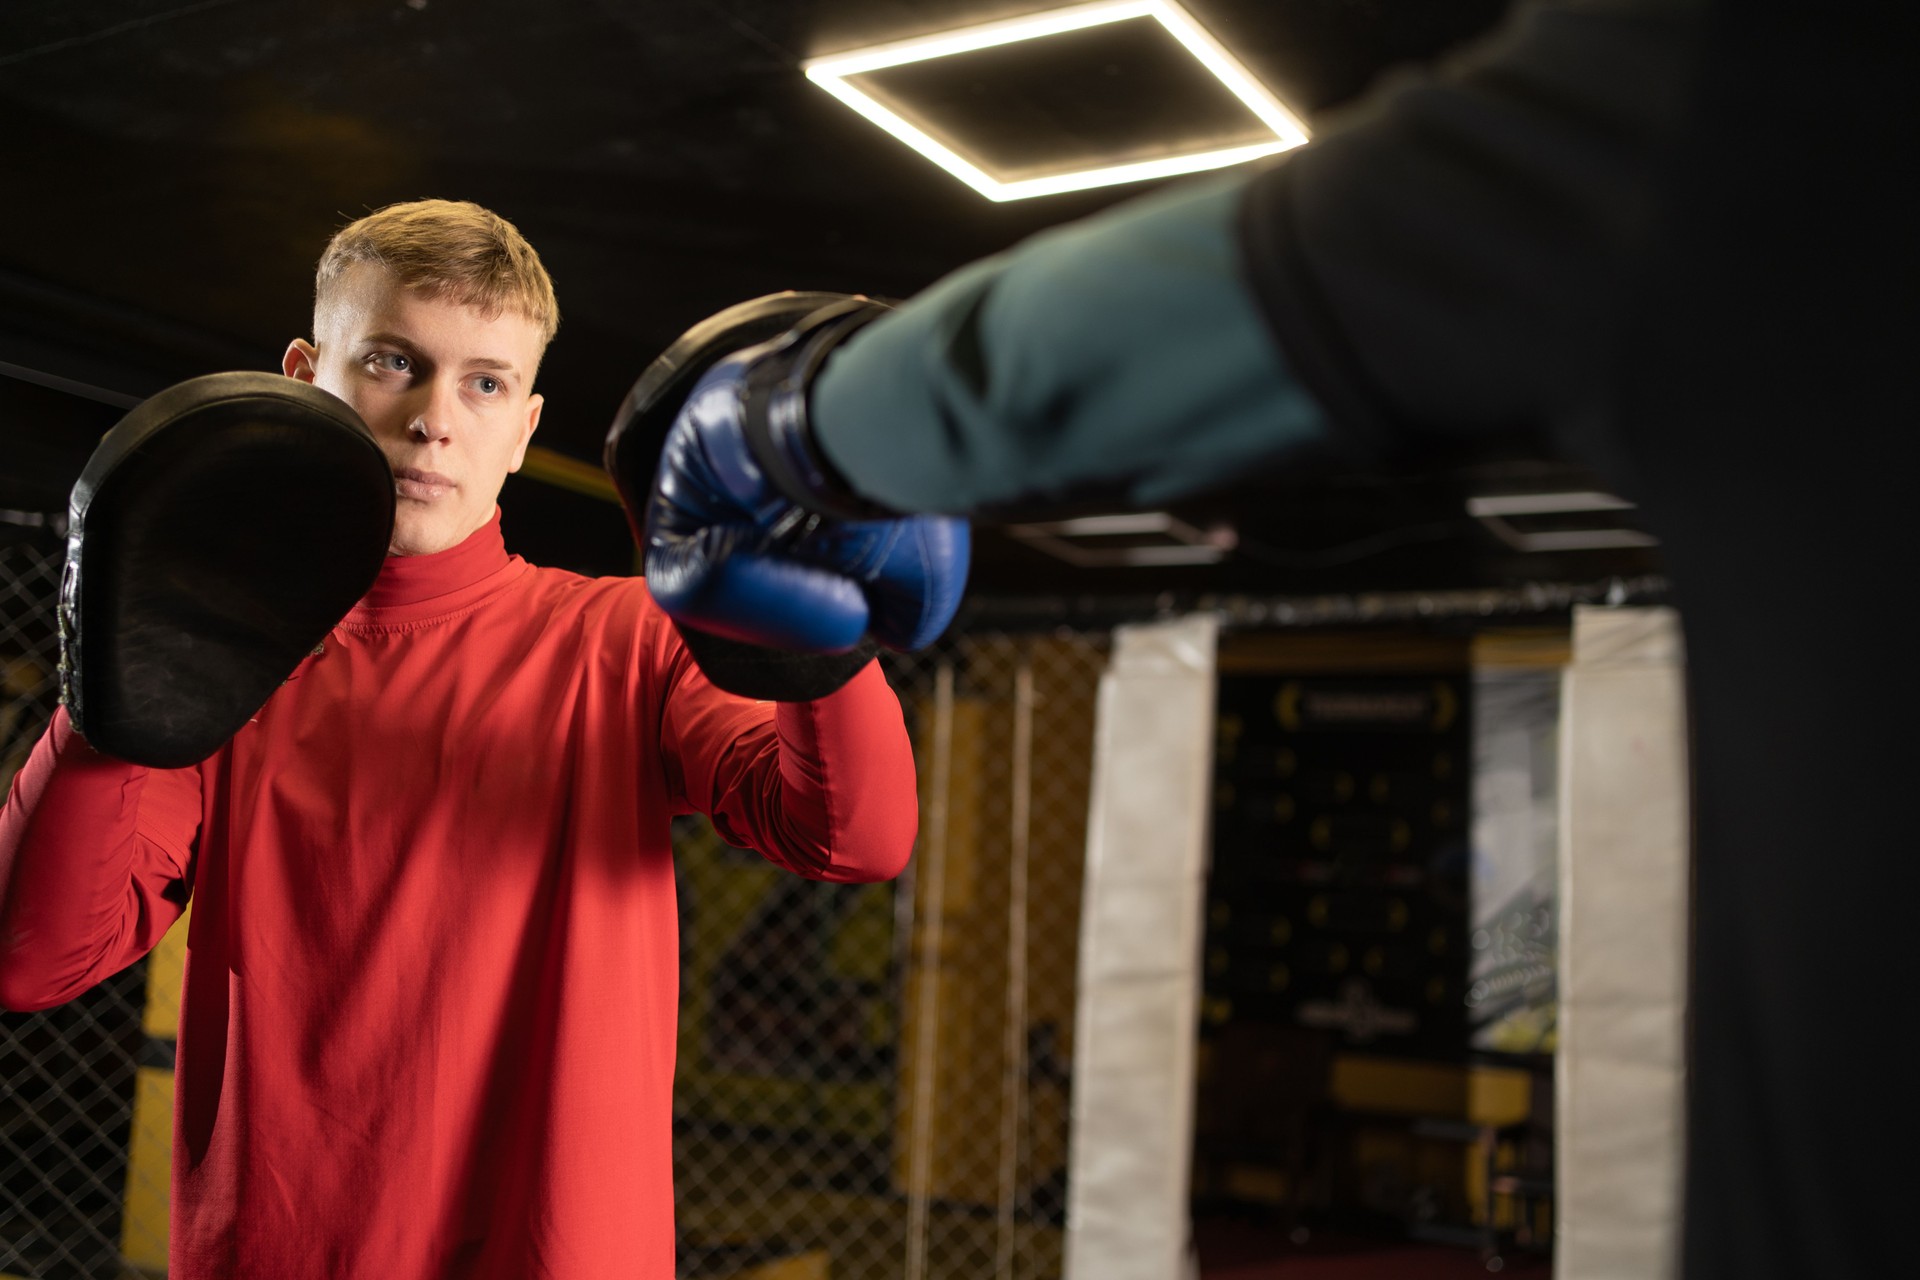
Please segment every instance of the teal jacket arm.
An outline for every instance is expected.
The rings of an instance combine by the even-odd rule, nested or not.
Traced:
[[[819,446],[859,493],[894,509],[964,513],[1098,492],[1145,506],[1229,480],[1323,438],[1322,413],[1279,355],[1244,278],[1236,237],[1237,209],[1246,175],[1190,183],[1041,235],[953,274],[863,330],[833,355],[811,390],[811,416]]]

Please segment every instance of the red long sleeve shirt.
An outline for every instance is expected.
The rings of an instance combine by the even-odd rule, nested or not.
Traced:
[[[118,763],[90,750],[61,713],[15,782],[0,821],[0,1002],[18,1010],[63,1002],[143,955],[194,898],[179,1045],[173,1178],[172,1277],[579,1278],[672,1276],[671,1099],[677,1008],[677,921],[668,820],[693,809],[709,814],[724,837],[805,876],[836,881],[883,880],[902,869],[917,826],[912,760],[898,705],[876,666],[820,702],[775,706],[721,694],[705,681],[638,580],[581,578],[506,555],[496,521],[442,555],[389,559],[372,591],[225,748],[198,767],[162,772]]]

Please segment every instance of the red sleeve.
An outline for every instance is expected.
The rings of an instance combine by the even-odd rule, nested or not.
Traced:
[[[755,849],[772,862],[809,878],[839,882],[869,882],[893,878],[904,869],[918,828],[916,771],[901,709],[877,662],[869,664],[839,692],[811,703],[758,703],[714,689],[677,642],[673,642],[661,744],[671,790],[690,808],[708,813],[721,836],[734,846]]]
[[[14,780],[0,815],[0,1007],[22,1012],[65,1002],[141,957],[155,945],[184,910],[190,891],[193,854],[200,820],[200,779],[198,769],[156,770],[127,764],[99,754],[74,732],[62,707]]]

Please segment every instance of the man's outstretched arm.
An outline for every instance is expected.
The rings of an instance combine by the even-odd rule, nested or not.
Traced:
[[[828,361],[811,389],[809,410],[820,447],[861,496],[900,510],[964,513],[1104,489],[1141,504],[1221,482],[1325,438],[1323,413],[1269,338],[1235,240],[1247,174],[1182,186],[1034,238],[1000,256],[966,267],[852,336]]]
[[[808,702],[753,702],[723,693],[710,684],[676,639],[667,639],[662,667],[669,687],[661,740],[671,787],[688,807],[709,814],[723,839],[808,878],[849,883],[888,880],[904,870],[917,832],[918,806],[915,765],[900,706],[876,662],[870,662],[836,692]]]

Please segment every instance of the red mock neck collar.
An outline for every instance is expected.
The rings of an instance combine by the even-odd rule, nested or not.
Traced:
[[[373,586],[345,619],[344,625],[384,625],[415,622],[463,610],[518,576],[527,566],[521,558],[507,555],[501,530],[501,515],[497,506],[491,520],[450,550],[426,555],[387,557]]]

